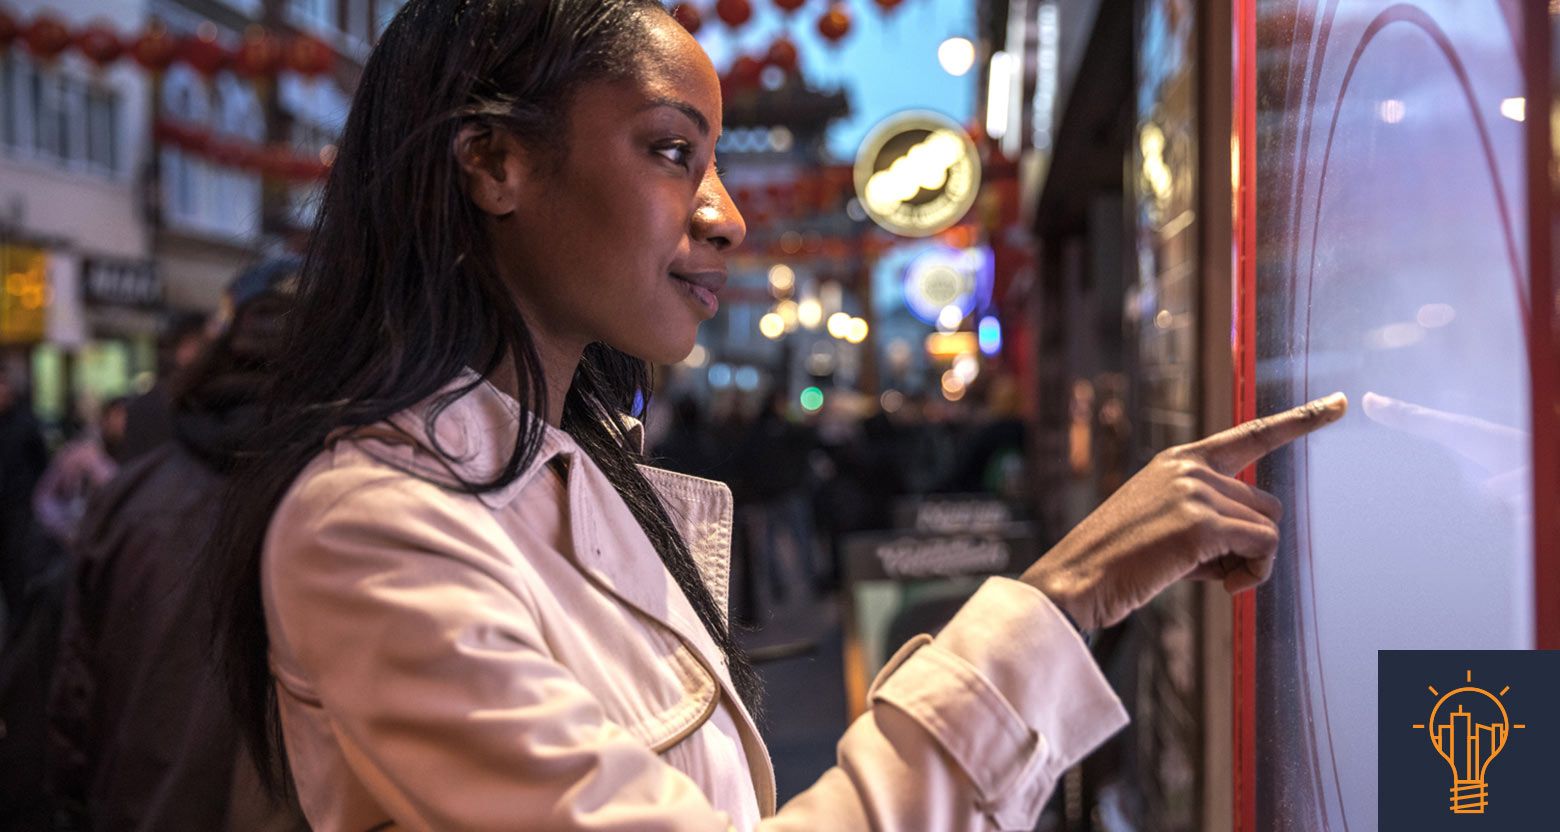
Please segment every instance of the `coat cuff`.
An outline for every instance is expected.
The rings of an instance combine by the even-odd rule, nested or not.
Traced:
[[[869,693],[869,702],[890,704],[915,719],[947,751],[973,783],[985,810],[1002,829],[1032,829],[1055,781],[1066,771],[1129,721],[1126,712],[1095,663],[1078,632],[1042,592],[1017,580],[989,578],[936,637],[921,635],[901,648],[878,676]]]

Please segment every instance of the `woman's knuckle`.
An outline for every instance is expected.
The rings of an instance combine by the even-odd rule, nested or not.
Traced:
[[[1203,542],[1211,542],[1219,537],[1221,530],[1221,519],[1217,513],[1206,507],[1198,504],[1190,504],[1187,508],[1188,525],[1196,538]]]

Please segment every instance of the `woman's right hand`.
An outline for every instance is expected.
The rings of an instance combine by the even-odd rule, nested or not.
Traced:
[[[1020,577],[1043,592],[1086,630],[1115,624],[1174,582],[1186,577],[1221,579],[1231,593],[1262,584],[1271,572],[1278,542],[1278,524],[1284,508],[1278,499],[1235,478],[1240,471],[1277,448],[1339,420],[1348,408],[1344,394],[1336,393],[1280,414],[1251,421],[1190,444],[1163,450]]]

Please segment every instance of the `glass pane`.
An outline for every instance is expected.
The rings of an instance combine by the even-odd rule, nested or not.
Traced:
[[[1258,597],[1258,827],[1265,829],[1376,830],[1376,654],[1379,649],[1523,648],[1532,643],[1530,390],[1525,335],[1528,300],[1523,85],[1517,4],[1483,0],[1333,0],[1269,0],[1258,5],[1258,395],[1260,412],[1270,412],[1340,389],[1353,403],[1347,420],[1263,464],[1258,476],[1289,505],[1278,573]]]

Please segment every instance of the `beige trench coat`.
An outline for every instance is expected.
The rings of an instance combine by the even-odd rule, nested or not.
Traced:
[[[839,741],[837,765],[777,812],[772,767],[758,730],[735,695],[722,655],[609,481],[567,434],[548,427],[539,458],[518,481],[494,493],[466,497],[399,470],[410,468],[439,483],[451,477],[432,457],[408,444],[361,438],[338,441],[303,470],[274,514],[263,551],[263,594],[286,747],[305,813],[318,830],[923,830],[1030,829],[1060,774],[1127,722],[1127,717],[1074,630],[1043,594],[1015,580],[991,578],[935,638],[920,635],[897,653],[871,686],[871,707]],[[731,530],[731,493],[719,483],[646,468],[718,603],[726,602]],[[485,382],[440,415],[437,435],[466,478],[480,480],[497,470],[511,449],[520,408]],[[390,420],[420,437],[423,406]],[[770,707],[809,707],[807,702],[775,702]]]

